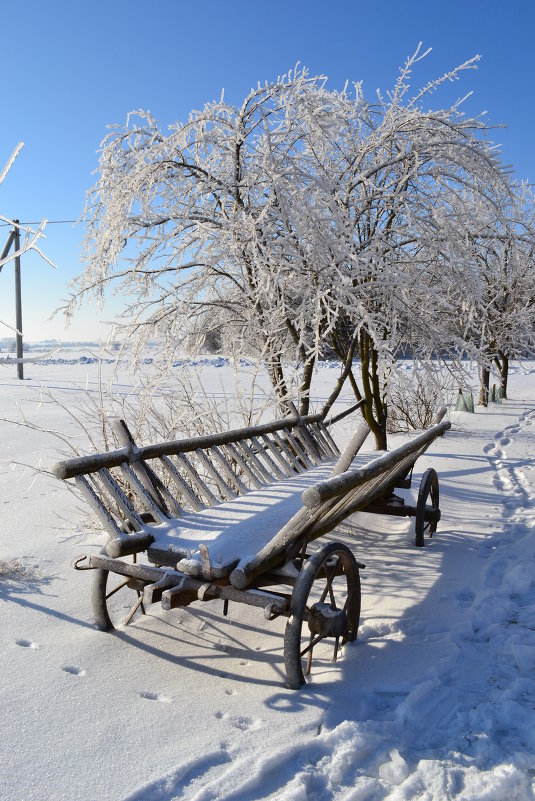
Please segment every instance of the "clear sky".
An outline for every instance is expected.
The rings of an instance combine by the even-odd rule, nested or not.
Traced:
[[[241,0],[156,0],[28,1],[0,0],[2,27],[2,121],[0,127],[0,160],[2,167],[18,141],[26,143],[0,191],[0,214],[25,221],[77,219],[83,211],[85,192],[93,184],[99,144],[109,124],[123,124],[129,110],[148,108],[165,126],[220,96],[222,87],[228,100],[240,102],[252,86],[283,74],[299,62],[315,74],[327,74],[330,86],[338,88],[348,81],[363,81],[366,94],[372,98],[377,88],[388,89],[395,81],[399,67],[420,42],[433,49],[414,76],[415,88],[479,53],[482,57],[477,71],[468,72],[444,94],[435,95],[437,107],[473,90],[467,109],[472,115],[486,110],[489,122],[508,126],[491,132],[492,140],[501,144],[504,162],[512,165],[518,178],[535,180],[534,133],[535,129],[534,76],[535,3],[531,0],[412,0],[347,0]],[[50,224],[42,248],[57,265],[56,272],[32,254],[22,258],[24,339],[93,339],[107,336],[94,307],[85,307],[66,331],[62,317],[47,320],[68,294],[68,283],[78,272],[82,225]],[[13,264],[6,265],[0,274],[0,319],[14,325]],[[110,299],[100,318],[112,320],[118,300]],[[0,228],[0,250],[10,229]],[[10,331],[0,325],[0,339]]]

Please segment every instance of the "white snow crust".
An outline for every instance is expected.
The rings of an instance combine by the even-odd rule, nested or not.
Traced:
[[[74,573],[69,564],[78,554],[98,552],[106,538],[91,524],[89,510],[76,502],[64,483],[45,475],[36,476],[22,464],[50,464],[60,458],[57,441],[49,435],[0,421],[1,463],[0,587],[1,631],[0,668],[0,800],[5,801],[246,801],[265,798],[280,801],[449,801],[529,801],[535,798],[535,364],[526,364],[510,377],[510,399],[473,414],[451,412],[452,429],[417,462],[412,489],[403,493],[414,498],[421,475],[431,465],[439,472],[442,516],[437,535],[420,550],[413,546],[412,520],[358,514],[335,534],[367,567],[362,573],[363,602],[358,641],[346,647],[339,662],[315,673],[300,692],[285,688],[282,658],[284,619],[265,621],[262,611],[232,604],[225,619],[220,601],[164,613],[157,604],[114,635],[96,631],[90,605],[91,572]],[[70,349],[68,357],[27,365],[25,381],[16,381],[14,367],[0,367],[0,418],[17,418],[20,411],[46,429],[59,429],[74,438],[77,429],[65,410],[40,396],[40,386],[48,386],[72,411],[83,389],[98,393],[97,365],[83,352]],[[232,368],[223,360],[208,360],[201,370],[215,392],[228,380],[233,385]],[[327,366],[318,370],[313,388],[315,401],[328,395],[335,373]],[[334,436],[343,447],[357,420],[339,423]],[[118,391],[127,391],[133,381],[126,371],[117,380]],[[406,437],[392,437],[392,446]]]

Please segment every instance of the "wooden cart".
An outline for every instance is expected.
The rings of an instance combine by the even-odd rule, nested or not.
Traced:
[[[342,455],[321,416],[293,417],[258,426],[208,436],[137,447],[123,421],[116,421],[115,430],[123,447],[111,452],[80,457],[58,463],[53,469],[57,478],[74,480],[110,537],[100,554],[79,557],[72,563],[77,570],[95,570],[92,594],[93,611],[98,628],[105,630],[127,624],[138,610],[143,613],[147,604],[159,602],[165,610],[220,598],[226,615],[229,601],[261,607],[267,619],[285,616],[284,658],[288,684],[294,690],[302,686],[314,660],[336,659],[342,645],[357,638],[361,600],[359,569],[363,568],[346,544],[329,541],[314,550],[309,545],[356,511],[415,517],[416,546],[424,546],[424,534],[432,535],[440,518],[438,477],[432,468],[423,475],[416,506],[410,506],[394,494],[395,487],[410,487],[413,467],[418,457],[451,426],[441,421],[445,409],[429,429],[389,453],[364,457],[358,453],[370,429],[363,423]],[[126,618],[122,596],[130,596]]]

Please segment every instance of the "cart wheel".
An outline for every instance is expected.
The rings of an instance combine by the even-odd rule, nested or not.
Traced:
[[[146,582],[120,575],[98,567],[95,571],[93,581],[91,598],[96,627],[104,632],[127,625],[140,608],[143,615],[145,611],[143,604],[143,589]],[[135,553],[132,558],[135,563],[136,560]],[[102,553],[107,553],[103,548]]]
[[[331,542],[322,546],[307,559],[297,578],[291,598],[290,615],[285,631],[284,646],[284,658],[288,684],[291,689],[299,689],[305,682],[305,676],[310,673],[313,653],[316,663],[336,660],[340,646],[356,638],[360,615],[361,597],[359,567],[350,549],[343,544]]]
[[[417,500],[415,520],[415,545],[419,547],[424,547],[424,537],[426,534],[430,537],[436,532],[437,526],[437,520],[431,521],[425,519],[426,515],[426,507],[431,506],[433,510],[439,511],[439,487],[438,476],[436,472],[433,468],[429,468],[424,474],[421,481]]]

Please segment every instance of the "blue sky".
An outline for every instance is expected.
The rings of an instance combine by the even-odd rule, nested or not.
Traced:
[[[331,87],[341,87],[346,80],[364,82],[365,93],[371,97],[377,88],[387,89],[395,82],[398,68],[421,41],[433,50],[414,75],[415,87],[480,53],[479,70],[466,73],[463,79],[435,98],[438,107],[473,90],[465,110],[473,115],[486,110],[489,122],[508,126],[491,132],[491,138],[502,145],[503,161],[512,165],[518,178],[535,180],[534,132],[535,128],[533,33],[535,29],[535,4],[532,0],[441,2],[417,0],[371,2],[254,0],[242,2],[206,0],[202,2],[119,0],[84,2],[18,2],[0,0],[4,35],[2,41],[3,110],[0,131],[0,160],[3,164],[19,140],[26,144],[0,191],[0,214],[25,221],[78,219],[83,210],[85,193],[94,181],[98,147],[108,124],[123,123],[129,110],[147,108],[165,125],[186,118],[190,111],[219,96],[224,86],[226,99],[239,102],[254,84],[275,78],[300,62],[314,74],[327,74]],[[28,342],[45,338],[90,339],[107,335],[94,307],[83,308],[66,332],[62,318],[47,319],[68,293],[68,283],[80,269],[79,255],[83,226],[49,225],[42,247],[59,268],[55,271],[32,255],[23,258],[23,329]],[[13,265],[7,265],[0,274],[0,320],[14,324]],[[111,321],[119,300],[111,298],[100,317]],[[10,230],[0,227],[0,248]],[[0,326],[0,339],[10,331]]]

